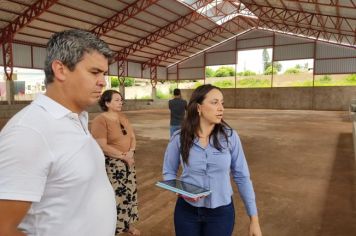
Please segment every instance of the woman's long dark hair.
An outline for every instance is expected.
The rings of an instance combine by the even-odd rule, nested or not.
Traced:
[[[198,104],[202,104],[205,98],[207,93],[214,89],[221,91],[221,89],[217,87],[210,84],[206,84],[198,87],[192,94],[189,102],[187,108],[187,114],[183,122],[181,130],[180,137],[181,145],[180,150],[182,157],[184,163],[188,164],[189,153],[191,148],[193,144],[194,139],[198,136],[198,131],[200,124],[200,117],[198,113]],[[222,119],[221,123],[215,125],[209,137],[209,141],[211,136],[213,137],[213,144],[215,148],[221,151],[223,147],[221,145],[217,136],[221,133],[225,138],[227,143],[228,139],[227,131],[232,131],[231,127]]]

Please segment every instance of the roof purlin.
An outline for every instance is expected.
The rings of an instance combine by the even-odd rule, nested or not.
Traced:
[[[5,42],[11,39],[12,40],[14,36],[21,28],[25,26],[38,17],[50,7],[58,1],[59,0],[39,0],[32,5],[12,22],[0,32],[0,45]]]
[[[154,66],[158,65],[161,61],[170,56],[178,54],[188,48],[196,44],[198,44],[202,41],[204,41],[221,33],[225,31],[230,32],[224,27],[228,27],[228,24],[236,18],[236,17],[228,21],[221,26],[219,25],[213,29],[206,32],[192,39],[185,42],[177,47],[170,50],[144,63],[142,67],[144,69],[150,66]]]
[[[102,36],[103,35],[109,31],[115,28],[119,25],[125,22],[142,11],[143,11],[150,6],[158,1],[159,0],[137,0],[132,4],[127,6],[126,8],[112,16],[99,25],[92,29],[91,32],[98,36]]]
[[[267,20],[268,21],[271,22],[275,24],[284,24],[288,29],[292,23],[297,25],[292,27],[309,28],[315,30],[320,31],[321,34],[325,33],[336,34],[335,32],[330,32],[326,26],[325,27],[325,22],[320,23],[320,20],[318,20],[320,26],[310,25],[309,23],[310,27],[300,26],[301,22],[296,22],[295,20],[292,22],[287,20],[287,18],[284,18],[282,22],[277,22],[274,18],[274,16],[278,9],[278,13],[281,14],[280,10],[281,11],[285,12],[285,14],[288,12],[292,12],[296,14],[302,14],[313,15],[316,17],[321,17],[322,15],[315,13],[304,12],[300,11],[283,9],[279,8],[273,8],[265,6],[263,6],[255,4],[246,4],[244,3],[251,11],[255,13],[259,20],[264,22],[265,24]],[[354,32],[352,28],[349,35],[345,34],[341,34],[342,36],[353,36],[351,35],[355,33]],[[291,33],[295,33],[295,29],[292,30],[290,29],[286,31]],[[314,27],[322,27],[323,30],[312,28]],[[339,38],[337,42],[342,43],[344,42]],[[349,43],[351,46],[353,42],[349,42],[348,38],[346,37],[346,39]],[[343,17],[340,17],[343,19],[347,22],[347,18]],[[334,30],[336,27],[335,24],[334,28],[330,28],[330,30]],[[267,8],[267,10],[262,9],[262,7]],[[326,16],[329,17],[336,17],[334,16]],[[308,25],[309,22],[304,23]],[[350,27],[349,23],[346,24]],[[328,37],[328,40],[330,40],[330,37]],[[334,24],[333,21],[330,22]],[[301,19],[304,20],[305,18]],[[288,23],[290,24],[285,24]]]

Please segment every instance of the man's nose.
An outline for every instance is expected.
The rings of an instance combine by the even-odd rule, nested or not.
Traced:
[[[98,85],[104,87],[107,85],[107,84],[105,76],[100,76],[100,78],[98,80]]]

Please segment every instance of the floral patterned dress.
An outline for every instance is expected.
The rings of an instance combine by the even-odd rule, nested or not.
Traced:
[[[135,166],[130,167],[122,160],[106,156],[106,169],[108,177],[112,185],[116,195],[117,213],[117,220],[116,235],[128,231],[130,225],[138,221],[139,219],[138,210],[137,187]],[[108,145],[114,147],[123,152],[126,152],[136,145],[136,142],[133,130],[125,115],[121,114],[119,120],[112,120],[108,118],[103,114],[96,117],[92,122],[91,129],[92,134],[95,139],[106,138]],[[102,150],[106,153],[105,149]]]

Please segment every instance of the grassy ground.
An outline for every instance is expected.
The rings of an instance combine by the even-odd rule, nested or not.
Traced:
[[[236,82],[236,88],[262,87],[308,87],[313,86],[313,75],[310,73],[304,72],[306,73],[273,75],[273,79],[271,75],[238,76],[237,75]],[[321,75],[315,76],[314,81],[314,86],[356,86],[356,76],[340,74],[341,75]],[[224,77],[216,78],[212,78],[207,78],[205,83],[211,83],[219,87],[224,88],[235,88],[235,77]]]

